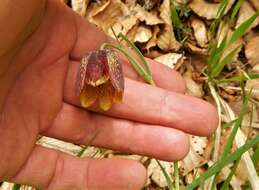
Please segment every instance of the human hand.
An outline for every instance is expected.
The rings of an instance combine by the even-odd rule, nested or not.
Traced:
[[[131,153],[145,155],[169,161],[179,160],[185,156],[189,149],[188,139],[186,133],[198,135],[209,135],[215,130],[218,121],[215,108],[202,100],[183,95],[185,88],[183,80],[176,72],[153,61],[149,60],[154,79],[158,87],[153,87],[143,82],[125,60],[121,60],[123,64],[124,73],[126,77],[123,103],[114,105],[109,111],[103,112],[95,105],[87,110],[80,107],[79,99],[75,92],[75,82],[80,59],[88,52],[99,47],[103,42],[107,41],[106,36],[96,28],[82,19],[58,1],[47,0],[46,9],[40,25],[37,29],[25,42],[13,58],[11,63],[3,76],[7,76],[8,80],[4,81],[6,86],[0,93],[2,100],[0,110],[0,146],[0,179],[13,182],[32,185],[44,189],[87,189],[92,190],[115,189],[140,189],[145,182],[146,176],[144,167],[139,162],[122,159],[97,159],[77,158],[58,151],[42,147],[35,144],[39,135],[43,135],[79,144],[87,144],[95,136],[92,145]]]

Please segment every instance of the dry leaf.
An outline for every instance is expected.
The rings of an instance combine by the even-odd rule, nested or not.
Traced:
[[[127,7],[119,0],[109,0],[101,6],[94,4],[91,10],[87,11],[89,12],[87,16],[89,22],[96,24],[99,27],[104,31],[108,34],[108,30],[117,22],[118,22],[119,18],[125,14],[123,13],[127,11]]]
[[[146,43],[144,42],[150,41],[148,40],[152,37],[152,33],[150,27],[146,26],[142,26],[144,25],[140,26],[137,29],[134,41],[135,42]]]
[[[158,17],[156,13],[146,11],[144,8],[137,4],[135,8],[134,6],[133,13],[134,11],[136,16],[141,22],[145,22],[146,25],[152,25],[163,24],[164,22],[163,20]]]
[[[147,170],[148,176],[148,177],[152,179],[159,187],[165,187],[167,186],[167,182],[163,173],[156,161],[155,159],[151,159],[150,165],[149,163]],[[171,176],[173,173],[173,164],[172,162],[160,161],[161,164],[165,170],[168,175]]]
[[[160,30],[158,25],[155,25],[153,28],[152,37],[151,38],[146,45],[145,48],[146,49],[149,51],[149,49],[156,46],[157,44],[157,36]]]
[[[47,137],[41,137],[37,143],[45,147],[54,149],[59,150],[66,153],[73,155],[77,155],[82,149],[82,147],[75,145],[71,143],[69,143],[59,140]]]
[[[248,80],[246,83],[246,87],[248,90],[252,89],[252,97],[258,100],[259,100],[259,79],[256,79],[252,80]]]
[[[165,54],[155,58],[154,60],[155,60],[173,69],[175,65],[179,62],[184,60],[184,58],[182,54],[174,53],[169,53]]]
[[[244,184],[240,183],[240,179],[238,178],[234,175],[233,175],[231,180],[230,183],[230,184],[234,190],[242,190],[241,185],[242,185]],[[219,182],[225,181],[231,171],[228,167],[224,167],[226,168],[223,168],[219,174],[218,181]]]
[[[108,35],[114,38],[115,38],[114,34],[113,34],[112,30],[113,29],[116,35],[119,35],[117,34],[121,33],[125,35],[127,35],[127,34],[134,26],[138,25],[138,19],[134,14],[130,14],[130,15],[120,17],[119,19],[118,17],[118,22],[115,23],[112,27],[112,29],[110,27],[108,30]]]
[[[195,97],[202,98],[204,94],[202,86],[202,84],[199,84],[192,79],[192,74],[193,72],[191,68],[189,67],[188,67],[186,72],[184,73],[183,77],[186,83],[187,90],[187,94]]]
[[[89,1],[90,0],[71,0],[72,9],[82,16],[83,17],[87,16],[86,15],[86,11]]]
[[[217,14],[217,12],[220,6],[220,3],[212,3],[208,2],[205,0],[192,0],[189,5],[189,6],[196,14],[209,20],[211,19],[215,19]],[[226,14],[231,7],[235,1],[236,0],[229,0],[228,2],[228,6],[226,7],[225,14]]]
[[[159,0],[138,0],[138,3],[142,6],[147,10],[151,10],[153,8],[158,4]]]
[[[191,20],[191,25],[193,29],[194,33],[194,35],[199,46],[204,48],[205,47],[207,46],[208,40],[207,35],[207,31],[205,23],[201,20],[197,18],[193,17]]]
[[[13,190],[14,184],[12,183],[5,182],[0,186],[0,190]],[[31,187],[24,185],[22,185],[19,190],[36,190],[36,188]]]
[[[194,54],[201,55],[207,55],[208,51],[207,53],[207,49],[198,47],[194,45],[190,42],[187,42],[184,44],[186,49],[187,50],[192,53]]]
[[[158,38],[158,46],[164,51],[174,50],[178,50],[180,48],[180,44],[175,38],[175,37],[172,24],[170,12],[170,0],[164,0],[160,8],[160,16],[163,20],[165,24],[164,28]]]
[[[181,161],[180,160],[181,168],[180,170],[184,176],[189,172],[198,167],[204,164],[208,161],[208,158],[206,157],[205,156],[206,151],[205,150],[208,144],[208,139],[205,137],[201,137],[190,135],[190,150],[187,156]]]
[[[249,0],[253,6],[258,12],[259,9],[259,1],[257,0]]]
[[[257,35],[257,36],[249,40],[245,47],[245,53],[248,60],[248,63],[253,66],[259,64],[259,58],[258,54],[259,50],[259,35]]]

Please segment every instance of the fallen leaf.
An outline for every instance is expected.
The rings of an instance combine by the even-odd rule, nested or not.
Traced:
[[[195,13],[201,17],[203,17],[209,20],[217,18],[216,17],[217,13],[220,6],[220,3],[212,3],[208,2],[205,0],[192,0],[189,4],[189,6]],[[225,14],[227,13],[235,1],[236,0],[229,0],[228,3],[228,4],[225,10]]]

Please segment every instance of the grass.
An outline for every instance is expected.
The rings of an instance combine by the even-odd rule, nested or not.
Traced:
[[[241,47],[238,47],[233,50],[224,57],[222,57],[223,54],[226,48],[228,48],[234,43],[241,37],[243,36],[259,15],[259,11],[258,10],[255,14],[245,21],[234,31],[232,35],[228,39],[227,33],[221,43],[218,45],[217,43],[211,44],[211,48],[210,55],[208,61],[208,66],[207,73],[209,77],[210,80],[212,80],[219,76],[222,71],[226,65],[230,63],[236,54],[238,50]]]
[[[256,137],[248,141],[242,146],[235,151],[234,153],[230,154],[216,162],[215,164],[208,168],[208,170],[199,177],[194,180],[193,181],[193,182],[186,187],[186,190],[191,190],[199,186],[199,185],[210,177],[221,171],[222,169],[223,168],[234,161],[238,159],[242,156],[242,154],[249,150],[251,148],[258,143],[259,143],[259,136],[256,136]]]
[[[189,28],[185,26],[181,20],[180,16],[185,17],[189,17],[189,14],[190,10],[187,5],[187,0],[183,2],[180,7],[177,8],[174,4],[174,0],[171,0],[170,2],[171,18],[175,33],[176,33],[176,39],[181,43],[182,43],[187,39],[188,33]]]
[[[11,189],[14,190],[20,190],[21,186],[20,184],[14,184],[13,188]]]

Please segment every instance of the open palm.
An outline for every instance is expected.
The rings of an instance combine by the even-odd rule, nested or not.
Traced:
[[[146,176],[144,167],[139,162],[121,159],[96,159],[76,158],[61,152],[45,148],[35,144],[39,135],[43,135],[75,143],[86,144],[95,136],[92,144],[96,146],[155,157],[161,159],[171,161],[181,159],[187,154],[189,147],[187,133],[198,135],[208,135],[212,133],[217,125],[217,115],[213,106],[201,100],[183,95],[185,88],[183,80],[177,73],[165,67],[150,60],[150,64],[154,79],[159,87],[153,87],[143,83],[125,60],[121,60],[123,64],[124,73],[126,77],[123,103],[114,105],[108,112],[102,112],[98,107],[94,106],[86,110],[80,107],[79,99],[75,93],[75,86],[76,76],[80,60],[84,54],[99,47],[103,41],[107,41],[106,36],[96,28],[85,21],[64,5],[57,1],[48,0],[46,10],[42,22],[36,31],[30,36],[14,58],[8,72],[12,76],[1,93],[5,98],[5,103],[1,106],[0,135],[1,154],[0,163],[0,180],[4,180],[33,185],[45,189],[87,189],[91,190],[106,189],[139,189],[144,185]]]

